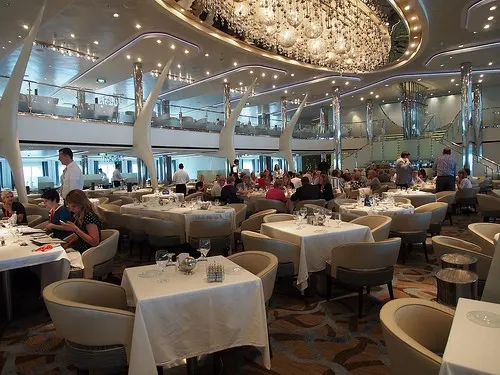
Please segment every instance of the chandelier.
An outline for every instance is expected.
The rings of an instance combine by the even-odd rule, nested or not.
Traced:
[[[363,72],[372,71],[388,63],[391,44],[390,34],[382,12],[373,0],[200,0],[204,10],[214,15],[215,20],[227,25],[228,28],[246,41],[301,62],[323,66],[339,72]]]

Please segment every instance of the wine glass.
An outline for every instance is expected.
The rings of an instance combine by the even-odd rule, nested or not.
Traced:
[[[159,282],[165,282],[168,280],[164,279],[165,268],[166,268],[169,261],[168,252],[167,250],[160,250],[156,251],[155,256],[156,263],[160,270],[161,271],[160,278]]]
[[[220,203],[219,199],[215,199],[214,201],[214,205],[217,206],[221,205],[220,204]]]
[[[341,214],[339,213],[335,213],[334,215],[334,219],[337,224],[337,228],[340,228],[341,220],[342,222],[341,218]]]
[[[333,213],[332,210],[327,209],[326,208],[324,212],[325,214],[325,225],[328,226],[332,217]]]
[[[299,209],[299,213],[302,218],[305,219],[307,215],[307,208],[303,207]]]
[[[173,261],[173,257],[177,254],[173,253],[167,253],[168,263],[167,262],[167,267],[171,266],[175,266],[175,262]]]
[[[198,261],[207,261],[207,259],[206,257],[208,253],[210,250],[210,240],[208,239],[200,239],[199,242],[199,246],[198,250],[201,254],[200,258],[198,258]]]
[[[301,229],[302,225],[302,217],[299,211],[294,211],[294,217],[297,228],[297,229]]]

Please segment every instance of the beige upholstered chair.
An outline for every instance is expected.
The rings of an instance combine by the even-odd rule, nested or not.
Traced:
[[[353,199],[349,199],[339,198],[340,199],[335,199],[333,204],[333,208],[335,212],[340,212],[340,208],[339,208],[342,204],[357,203],[357,200]]]
[[[359,299],[359,305],[358,316],[361,317],[363,309],[363,288],[380,285],[387,284],[389,290],[390,298],[394,298],[392,286],[392,282],[394,271],[394,266],[397,262],[401,241],[398,237],[387,240],[369,243],[365,242],[353,243],[338,246],[332,249],[331,254],[330,270],[327,273],[327,288],[328,300],[330,300],[332,279],[346,285],[358,287]]]
[[[287,214],[281,213],[283,214],[276,214],[266,215],[263,220],[264,223],[268,223],[286,221],[292,221],[294,220],[294,216],[291,214]]]
[[[353,190],[349,190],[348,195],[349,198],[352,199],[357,199],[357,198],[359,195],[359,190],[357,189]]]
[[[126,196],[121,196],[118,198],[122,201],[122,205],[130,204],[134,203],[134,198],[133,198]],[[115,204],[117,203],[113,202],[111,203]]]
[[[231,203],[226,206],[234,208],[236,212],[235,215],[236,215],[235,219],[236,223],[236,227],[239,227],[244,220],[246,219],[247,209],[247,205],[242,203]]]
[[[132,256],[134,245],[137,245],[139,248],[139,259],[143,260],[142,259],[143,245],[148,241],[148,235],[147,235],[143,218],[140,216],[128,214],[120,214],[121,216],[122,223],[127,230],[127,235],[129,236],[130,244],[130,256]]]
[[[297,210],[304,206],[306,204],[311,204],[323,207],[325,207],[326,203],[327,202],[323,199],[320,199],[316,200],[305,200],[297,202],[295,206],[295,210]]]
[[[237,228],[234,232],[235,246],[238,247],[238,245],[241,241],[241,231],[247,230],[256,232],[260,232],[260,228],[262,223],[265,216],[277,213],[276,209],[270,209],[259,212],[252,215],[247,219],[242,222],[240,227]]]
[[[401,253],[403,265],[406,260],[406,247],[407,245],[410,251],[413,243],[421,243],[424,249],[426,260],[428,263],[428,257],[426,243],[425,243],[432,216],[432,212],[427,212],[423,213],[416,213],[412,215],[399,215],[396,220],[392,220],[391,231],[391,237],[400,237],[402,241],[403,247]]]
[[[119,286],[98,281],[81,279],[69,279],[56,282],[46,287],[43,291],[43,296],[47,309],[56,329],[58,335],[64,338],[67,351],[66,359],[79,370],[103,370],[120,367],[126,368],[130,353],[135,314],[128,310],[125,290]]]
[[[27,225],[32,228],[45,221],[46,220],[39,215],[27,215]]]
[[[394,196],[394,202],[397,203],[406,204],[410,204],[413,202],[410,199],[399,196]]]
[[[481,247],[470,242],[462,240],[457,238],[445,236],[434,236],[432,239],[432,244],[434,252],[439,264],[440,264],[441,255],[453,253],[457,253],[469,255],[477,259],[477,273],[480,280],[486,280],[492,260],[492,256],[483,253]]]
[[[381,188],[373,191],[373,194],[379,194],[379,196],[382,196],[385,191],[386,193],[389,189],[389,186],[382,186]]]
[[[248,231],[242,231],[242,240],[244,245],[245,251],[259,251],[268,252],[276,256],[280,265],[290,264],[293,265],[293,276],[298,274],[300,255],[300,247],[288,242],[272,238],[259,233]]]
[[[178,224],[173,221],[146,217],[142,218],[145,231],[148,236],[148,240],[150,253],[148,259],[150,259],[153,251],[157,249],[167,249],[172,248],[181,244],[180,233],[181,229]]]
[[[437,202],[436,201],[435,195],[430,194],[428,195],[421,194],[423,195],[415,195],[410,198],[411,202],[411,203],[414,207],[418,207],[423,205],[425,204]]]
[[[231,220],[194,220],[189,223],[188,234],[189,232],[189,243],[193,248],[197,249],[198,247],[199,240],[204,239],[210,239],[211,250],[210,255],[215,255],[220,252],[227,256],[231,247],[231,237],[233,233]]]
[[[495,220],[500,217],[500,198],[491,195],[481,194],[477,194],[478,205],[478,209],[480,213],[483,217],[485,222],[488,222],[490,218]]]
[[[420,206],[415,209],[415,213],[432,212],[431,222],[429,227],[429,231],[432,235],[436,234],[440,235],[442,224],[445,218],[448,211],[448,204],[444,202],[433,202],[435,203],[430,203]]]
[[[361,217],[362,216],[352,213],[346,212],[341,214],[341,220],[344,222],[350,222],[357,219]]]
[[[308,215],[312,215],[313,214],[315,209],[322,209],[325,207],[323,206],[319,206],[315,204],[304,204],[303,207],[305,207],[307,209],[308,213]]]
[[[97,198],[99,201],[99,205],[105,204],[109,202],[109,198],[104,196],[99,197]]]
[[[478,245],[482,248],[482,253],[488,255],[493,256],[495,248],[494,239],[495,235],[500,232],[500,224],[488,223],[474,223],[467,226],[472,235],[471,240],[474,243]]]
[[[450,223],[450,225],[454,225],[452,223],[452,216],[453,206],[455,201],[456,193],[455,191],[444,191],[436,193],[436,198],[437,202],[441,202],[448,203],[448,210],[445,219],[449,219]]]
[[[472,187],[474,188],[463,189],[456,192],[455,201],[455,205],[459,207],[460,208],[463,206],[470,206],[474,208],[474,210],[476,210],[477,200],[477,195],[479,191],[479,188],[476,188]]]
[[[190,194],[185,197],[185,201],[187,202],[195,200],[195,202],[198,198],[199,197],[203,198],[203,192],[197,192]]]
[[[82,254],[82,261],[84,266],[83,273],[83,278],[90,279],[98,277],[106,276],[112,273],[113,267],[113,259],[116,254],[118,248],[119,234],[118,230],[109,229],[101,231],[101,242],[96,246],[85,250]]]
[[[255,200],[255,208],[257,212],[269,209],[275,209],[279,213],[287,213],[288,211],[287,207],[286,206],[283,202],[275,200],[263,199],[259,199]]]
[[[227,257],[232,261],[248,271],[261,278],[264,294],[264,298],[266,302],[269,301],[273,293],[277,270],[278,264],[278,258],[273,254],[261,251],[244,251]]]
[[[110,201],[109,204],[114,204],[112,205],[120,206],[124,204],[122,200],[123,199],[115,199],[117,200]]]
[[[442,361],[441,357],[434,353],[443,353],[450,333],[454,312],[451,308],[434,302],[416,298],[403,298],[387,302],[380,311],[380,319],[390,361],[391,373],[395,375],[438,375]]]
[[[31,204],[30,205],[29,203],[24,205],[26,212],[27,215],[40,215],[43,219],[48,220],[49,218],[49,210],[46,208]]]
[[[351,223],[360,225],[364,225],[369,227],[372,233],[373,237],[375,241],[382,241],[388,239],[391,227],[392,221],[391,217],[380,215],[368,215],[352,220]]]
[[[500,283],[500,234],[496,234],[494,239],[495,243],[495,248],[494,253],[488,275],[486,281],[481,299],[483,301],[495,303],[500,303],[500,288],[497,287]]]

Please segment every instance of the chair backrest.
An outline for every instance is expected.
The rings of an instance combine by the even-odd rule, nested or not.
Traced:
[[[43,297],[48,311],[57,331],[58,335],[71,342],[87,346],[123,345],[129,355],[130,350],[135,314],[127,310],[126,295],[124,289],[119,286],[99,281],[82,279],[68,279],[53,283],[43,290]]]
[[[294,266],[294,270],[295,274],[298,274],[300,255],[300,247],[288,242],[272,238],[259,233],[248,231],[243,231],[241,234],[245,251],[260,251],[272,253],[278,258],[278,263],[292,263]]]
[[[203,198],[203,192],[197,192],[190,194],[185,197],[185,201],[188,202],[193,200],[197,200],[199,196],[200,197]]]
[[[123,205],[123,203],[122,199],[115,199],[117,200],[110,201],[109,204],[113,204],[114,205],[119,206]]]
[[[278,258],[274,255],[270,253],[259,251],[245,251],[231,255],[227,258],[232,261],[260,278],[261,277],[264,294],[264,298],[266,302],[271,298],[274,288],[278,264]]]
[[[145,228],[143,219],[141,216],[128,214],[121,214],[123,220],[126,228],[134,232],[145,232]]]
[[[468,229],[472,234],[471,241],[478,245],[482,248],[482,253],[493,256],[495,249],[495,245],[493,240],[495,235],[500,232],[500,224],[488,223],[474,223],[468,225]]]
[[[339,207],[343,204],[353,203],[357,203],[357,200],[353,199],[338,198],[334,200],[334,204],[333,204],[335,212],[340,212],[340,208]]]
[[[248,230],[257,232],[260,231],[261,224],[263,223],[263,220],[265,216],[278,213],[275,209],[268,209],[270,210],[265,210],[252,215],[249,218],[242,222],[241,228],[242,232],[244,230]]]
[[[394,196],[394,202],[404,204],[410,204],[413,202],[409,199],[404,197],[397,196]]]
[[[389,358],[391,365],[391,374],[415,375],[430,374],[438,375],[442,361],[441,357],[435,353],[444,352],[454,316],[453,310],[435,302],[414,298],[403,298],[390,301],[383,306],[380,312],[380,318]]]
[[[306,204],[311,204],[323,207],[327,206],[326,205],[326,200],[322,199],[319,199],[315,200],[306,200],[300,201],[296,204],[295,209],[297,210],[304,206]]]
[[[89,279],[93,277],[94,266],[98,265],[113,259],[118,249],[119,231],[112,229],[101,230],[101,237],[99,245],[85,250],[82,254],[82,261],[84,266],[83,277]]]
[[[294,216],[291,214],[286,214],[283,213],[279,214],[274,214],[266,215],[263,220],[264,223],[268,223],[286,221],[292,221],[294,220]]]
[[[469,188],[460,190],[456,192],[456,196],[455,197],[457,201],[458,201],[466,199],[472,199],[476,198],[478,193],[480,189],[478,188],[476,188],[472,187],[474,188]]]
[[[410,198],[411,202],[411,203],[414,207],[418,207],[428,203],[432,203],[437,201],[435,195],[431,194],[422,194],[420,195],[414,195]]]
[[[433,203],[428,203],[418,207],[415,209],[415,213],[432,212],[431,224],[441,224],[444,220],[446,216],[448,209],[448,203],[444,202],[435,202]]]
[[[261,211],[269,209],[276,209],[276,211],[280,213],[284,213],[288,212],[288,210],[286,206],[283,202],[275,200],[263,199],[256,199],[255,202],[256,211]]]
[[[27,215],[27,222],[29,227],[34,227],[46,220],[43,219],[41,215]]]
[[[432,214],[431,212],[427,212],[423,213],[419,213],[404,215],[398,215],[397,220],[392,220],[391,231],[398,232],[426,232],[429,228],[431,222]]]
[[[451,205],[455,202],[456,192],[457,191],[442,191],[435,194],[437,202],[445,202]]]
[[[333,276],[338,268],[365,270],[384,268],[393,266],[397,263],[401,242],[401,238],[392,238],[383,241],[375,242],[358,242],[341,245],[333,248],[331,252],[331,270]]]
[[[495,196],[483,194],[477,194],[478,205],[479,207],[478,208],[481,213],[484,213],[496,211],[498,216],[500,216],[500,198],[495,197]]]
[[[382,187],[378,189],[373,191],[373,194],[379,194],[379,196],[382,196],[385,191],[386,193],[389,189],[389,186],[382,186]]]
[[[196,220],[189,222],[189,226],[188,230],[190,238],[194,239],[199,239],[204,238],[208,239],[228,237],[232,234],[232,224],[230,220]]]
[[[181,230],[180,226],[175,222],[171,220],[164,220],[146,217],[143,217],[144,230],[148,235],[162,237],[178,237]]]
[[[247,204],[241,203],[230,203],[232,204],[227,204],[228,207],[230,207],[234,208],[236,212],[235,217],[236,225],[238,228],[241,224],[246,218],[247,208]]]
[[[481,300],[483,301],[495,303],[500,303],[500,288],[498,288],[500,281],[500,235],[497,234],[495,237],[495,246],[494,253],[486,281]]]
[[[46,220],[49,219],[49,210],[46,208],[31,204],[30,205],[29,203],[24,205],[26,212],[27,215],[39,215]]]
[[[120,212],[120,206],[113,203],[104,203],[106,204],[101,204],[100,207],[101,207],[105,210],[116,212]]]
[[[134,203],[134,198],[129,197],[125,196],[120,196],[120,198],[118,198],[122,201],[122,205],[130,204]],[[114,204],[116,204],[115,202]]]
[[[307,210],[309,215],[313,213],[315,209],[321,209],[325,207],[323,206],[319,206],[315,204],[304,204],[303,207],[305,207]]]
[[[100,205],[105,204],[109,202],[109,198],[108,197],[104,197],[103,196],[96,198],[100,201],[99,202]]]
[[[373,237],[375,241],[380,241],[385,240],[389,237],[392,221],[391,217],[380,215],[369,215],[360,217],[351,221],[351,223],[368,226],[372,233]]]

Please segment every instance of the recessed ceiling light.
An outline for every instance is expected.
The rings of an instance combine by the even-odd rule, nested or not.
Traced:
[[[419,81],[420,83],[421,79],[420,77],[419,79],[416,80]]]
[[[248,73],[253,74],[255,72],[252,70]]]
[[[328,96],[329,94],[330,93],[326,93],[325,96]]]
[[[365,99],[362,97],[359,99],[362,101]]]
[[[128,59],[131,59],[131,55],[126,55],[127,60]]]
[[[185,54],[189,54],[190,52],[190,51],[186,49],[184,52]]]
[[[489,16],[487,20],[490,21],[494,19],[494,16]]]
[[[177,67],[178,68],[180,69],[181,68],[181,64],[178,64]]]
[[[239,85],[242,86],[243,84],[243,82],[239,82]]]
[[[417,19],[417,17],[416,16],[412,16],[411,19],[413,21]]]
[[[482,83],[483,81],[484,80],[480,79],[479,78],[478,83]]]
[[[10,40],[7,42],[11,44],[13,42]]]
[[[433,96],[435,94],[432,93],[429,95]]]
[[[453,83],[455,80],[453,77],[450,81]]]
[[[332,84],[335,84],[337,82],[334,80],[333,79]]]
[[[453,57],[451,56],[448,58],[453,59]]]
[[[223,81],[225,83],[227,83],[228,81],[225,77]]]
[[[283,92],[286,94],[289,92],[286,90]]]
[[[444,67],[444,64],[441,64],[440,67]]]
[[[139,24],[137,24],[134,26],[138,29],[141,29],[143,27]]]
[[[103,78],[97,78],[96,82],[99,83],[104,84],[102,83],[106,83],[106,80]]]
[[[416,31],[420,28],[418,26],[414,26],[413,29],[413,31]]]
[[[459,86],[458,82],[457,84],[456,82],[455,86]]]
[[[416,43],[414,42],[410,44],[410,47],[415,48],[416,47]]]
[[[173,50],[175,50],[176,47],[175,44],[171,44],[170,48]]]
[[[408,11],[411,7],[409,6],[411,5],[406,5],[404,8],[404,10]]]
[[[278,75],[274,75],[273,78],[276,79],[278,78]]]
[[[291,77],[294,77],[296,75],[293,73],[292,72]]]
[[[459,48],[462,48],[463,46],[463,44],[459,45]]]
[[[370,93],[370,95],[373,95],[374,94],[372,90]]]
[[[21,26],[23,27],[23,29],[27,30],[30,28],[28,27],[30,26],[26,25]]]
[[[158,67],[162,67],[162,64],[160,63],[157,64]]]
[[[206,74],[207,76],[211,74],[210,73],[209,71],[206,71]]]
[[[97,40],[93,42],[95,45],[98,45],[99,43]]]
[[[383,104],[385,101],[386,100],[382,100]]]
[[[75,38],[75,34],[71,33],[73,34],[70,34],[71,39],[72,38]]]
[[[2,46],[2,49],[5,49],[5,46]]]
[[[451,92],[452,91],[448,91],[449,95]]]
[[[489,24],[485,24],[483,28],[485,29],[489,29],[490,27],[490,25]]]
[[[261,76],[264,77],[267,75],[264,73],[262,73]]]
[[[275,89],[276,87],[276,85],[273,85],[272,88]]]
[[[488,64],[489,66],[493,65],[493,62],[489,62]]]
[[[477,34],[477,31],[474,31],[473,34]]]
[[[348,80],[346,83],[345,81],[345,85],[348,86],[349,84]]]
[[[114,13],[113,16],[114,18],[118,18],[119,16],[119,14],[118,13]]]
[[[482,74],[481,73],[480,78],[483,78],[484,76],[484,74]]]
[[[239,64],[236,62],[237,61],[233,62],[233,66],[235,66],[235,67]]]
[[[23,37],[21,35],[17,35],[19,36],[17,37],[21,39]]]
[[[386,87],[389,87],[389,84],[385,84]]]
[[[390,26],[390,23],[388,22],[385,23],[386,26]]]
[[[492,11],[496,10],[497,7],[496,6],[492,6],[492,8],[491,6],[489,10]]]
[[[159,44],[163,43],[162,42],[159,38],[156,42]]]
[[[207,53],[205,53],[205,57],[209,57],[209,54]]]
[[[142,62],[142,58],[139,57],[137,60],[138,62]]]

